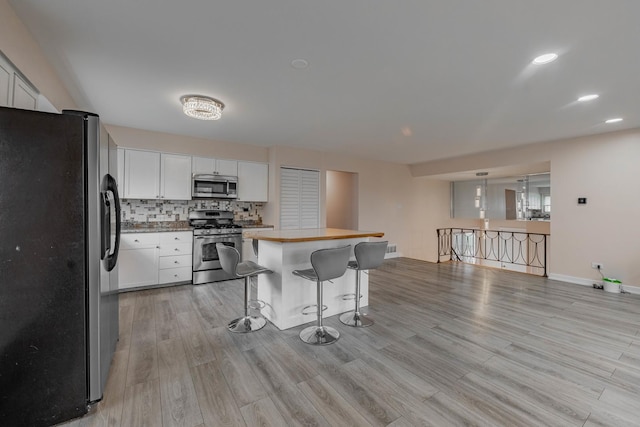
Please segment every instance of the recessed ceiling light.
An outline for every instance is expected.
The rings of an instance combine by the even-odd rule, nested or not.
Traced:
[[[309,65],[308,61],[307,61],[303,59],[295,59],[291,61],[291,66],[296,69],[306,69]]]
[[[534,64],[538,65],[547,64],[551,62],[552,62],[558,58],[558,54],[554,53],[548,53],[539,56],[535,58],[532,62]]]
[[[606,124],[610,124],[617,123],[623,121],[623,119],[621,118],[613,118],[605,121]]]
[[[598,98],[600,96],[597,94],[591,94],[583,96],[582,96],[578,98],[579,103],[580,102],[584,102],[594,100]]]
[[[402,134],[406,137],[408,137],[412,136],[412,131],[410,127],[406,126],[404,127],[402,127],[401,130]]]

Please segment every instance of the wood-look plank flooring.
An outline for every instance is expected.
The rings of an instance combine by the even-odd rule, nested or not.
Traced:
[[[523,274],[457,263],[434,264],[403,258],[389,260],[370,275],[370,307],[364,310],[377,322],[369,328],[356,329],[343,326],[335,316],[325,320],[342,334],[337,344],[315,348],[298,340],[299,327],[281,332],[271,324],[256,333],[238,335],[227,332],[226,323],[242,312],[243,283],[234,281],[140,291],[120,294],[120,338],[104,397],[91,414],[64,425],[69,426],[343,426],[438,426],[461,425],[496,426],[640,426],[640,296],[615,294]]]

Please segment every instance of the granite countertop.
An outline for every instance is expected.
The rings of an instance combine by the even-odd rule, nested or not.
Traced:
[[[140,233],[163,232],[191,231],[193,228],[190,226],[188,221],[162,221],[160,222],[134,223],[132,222],[122,222],[121,233]]]
[[[241,225],[243,229],[260,228],[268,228],[273,229],[274,227],[273,225],[263,224],[258,224],[253,222],[249,222],[235,221],[236,224]]]
[[[137,223],[124,221],[122,222],[121,233],[141,233],[164,232],[191,231],[194,228],[189,225],[189,221],[165,221],[155,222]],[[273,229],[274,225],[261,224],[250,222],[236,221],[237,225],[242,225],[243,229],[262,228],[269,228]]]

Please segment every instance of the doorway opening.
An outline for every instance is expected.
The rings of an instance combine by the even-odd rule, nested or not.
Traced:
[[[358,229],[358,174],[354,173],[328,170],[326,173],[326,223],[328,228],[334,228],[356,230]]]

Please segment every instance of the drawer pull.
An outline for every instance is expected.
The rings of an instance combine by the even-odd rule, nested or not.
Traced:
[[[135,239],[134,242],[139,243],[139,240],[137,239]]]
[[[177,248],[175,248],[174,251],[181,251]]]
[[[174,274],[174,278],[175,276],[177,279],[178,275],[179,274]]]
[[[175,237],[174,240],[181,240],[177,237]]]
[[[179,261],[174,261],[174,264],[179,264]]]

